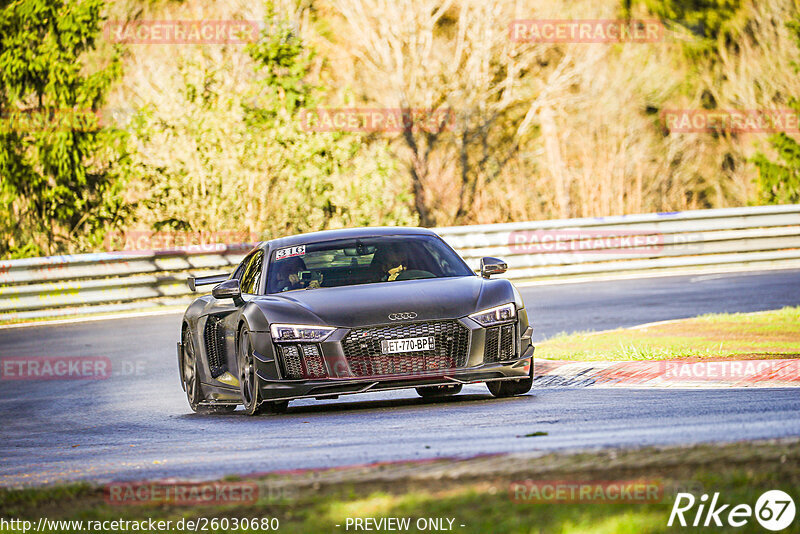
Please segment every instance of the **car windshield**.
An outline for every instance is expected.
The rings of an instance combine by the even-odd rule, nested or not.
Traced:
[[[267,293],[276,293],[293,290],[343,286],[433,278],[468,276],[475,275],[461,258],[438,237],[426,235],[392,236],[351,239],[306,244],[276,249],[271,255],[268,270]]]

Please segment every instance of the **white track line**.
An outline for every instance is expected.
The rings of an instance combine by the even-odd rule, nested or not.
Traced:
[[[120,319],[143,317],[163,315],[180,314],[184,312],[180,309],[174,310],[161,310],[145,311],[125,313],[125,312],[113,314],[63,319],[47,320],[31,322],[0,325],[0,330],[17,328],[43,326],[53,326],[86,322]]]
[[[611,274],[599,274],[595,276],[578,276],[561,280],[557,279],[536,280],[524,282],[513,282],[516,287],[531,287],[582,283],[654,278],[685,276],[719,275],[757,273],[765,271],[786,270],[795,270],[800,269],[800,263],[792,265],[768,266],[750,266],[726,268],[690,269],[671,271],[661,271],[621,274],[617,275]]]

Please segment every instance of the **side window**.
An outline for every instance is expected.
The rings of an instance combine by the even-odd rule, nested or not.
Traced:
[[[243,259],[232,274],[229,279],[237,279],[241,281],[244,272],[248,265],[251,261],[253,257],[253,254],[250,254]]]
[[[253,256],[246,268],[240,282],[241,292],[248,294],[255,294],[258,288],[258,282],[261,276],[263,260],[264,255],[263,251],[258,251]]]

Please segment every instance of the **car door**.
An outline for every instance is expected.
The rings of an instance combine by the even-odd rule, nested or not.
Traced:
[[[236,346],[240,315],[246,303],[261,291],[262,275],[264,260],[264,251],[259,249],[251,254],[242,264],[242,270],[237,269],[236,274],[242,273],[239,279],[242,297],[236,305],[232,299],[226,299],[231,311],[236,311],[236,313],[229,313],[220,318],[224,324],[227,351],[228,367],[234,372],[238,372],[237,350]]]
[[[244,258],[231,276],[231,279],[239,279],[242,290],[242,299],[233,300],[229,298],[217,299],[212,296],[207,309],[209,310],[201,329],[202,339],[209,366],[209,374],[212,378],[216,378],[228,371],[235,374],[237,369],[236,354],[236,337],[241,311],[246,303],[258,289],[257,284],[252,282],[259,279],[263,258],[263,251],[259,249],[252,252]]]

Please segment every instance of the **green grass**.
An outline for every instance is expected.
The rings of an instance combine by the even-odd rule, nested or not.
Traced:
[[[415,522],[419,518],[454,518],[454,532],[475,533],[657,533],[671,531],[666,526],[677,488],[690,488],[698,499],[702,493],[720,492],[721,502],[753,505],[762,492],[780,488],[800,501],[800,441],[786,441],[606,451],[547,455],[537,458],[516,458],[511,463],[507,457],[484,458],[456,462],[458,475],[424,479],[385,477],[387,467],[372,467],[373,478],[360,483],[348,482],[347,475],[335,482],[314,486],[310,473],[269,478],[298,483],[292,497],[279,500],[264,498],[254,504],[220,507],[112,506],[104,502],[102,488],[84,484],[80,485],[0,491],[0,518],[109,520],[118,519],[152,519],[278,517],[281,533],[345,532],[346,519],[403,517]],[[656,481],[665,487],[663,498],[649,503],[558,502],[536,503],[511,499],[510,483],[527,480],[552,481],[604,481],[641,480]],[[745,528],[721,530],[725,532],[764,532],[753,519]]]
[[[694,318],[641,328],[630,328],[598,333],[586,332],[558,335],[537,345],[536,354],[540,358],[574,360],[628,360],[732,358],[754,358],[763,359],[800,357],[800,307],[787,307],[782,309],[767,312],[705,315]]]

